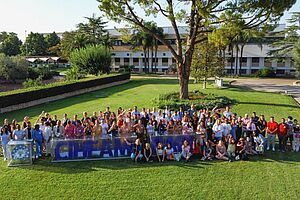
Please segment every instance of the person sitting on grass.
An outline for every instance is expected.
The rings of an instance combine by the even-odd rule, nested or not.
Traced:
[[[143,158],[142,149],[142,145],[140,141],[140,139],[136,139],[134,143],[132,143],[128,142],[126,138],[124,138],[124,142],[125,141],[127,145],[131,146],[132,150],[130,151],[132,152],[131,155],[131,159],[136,163],[142,159]]]
[[[160,162],[164,162],[165,156],[162,143],[159,142],[156,148],[156,155],[159,163]]]
[[[169,142],[165,148],[164,147],[164,152],[165,156],[168,161],[174,161],[175,159],[174,150],[170,143]]]
[[[212,160],[214,156],[213,155],[213,148],[211,146],[209,141],[207,141],[204,146],[203,155],[202,160]]]
[[[190,160],[191,155],[192,155],[190,151],[190,146],[187,140],[184,140],[182,147],[182,158],[183,158],[185,162],[189,162]]]
[[[229,159],[227,155],[226,148],[223,141],[221,140],[219,140],[218,145],[216,147],[216,158],[219,160],[224,160],[228,161]]]
[[[250,137],[247,137],[245,143],[246,141],[246,154],[249,155],[257,155],[257,153],[254,149],[252,143],[252,141]]]
[[[192,148],[193,146],[193,158],[195,158],[200,159],[202,156],[201,151],[202,153],[203,147],[203,145],[201,145],[200,140],[200,139],[195,138],[193,141]]]
[[[151,149],[150,143],[146,143],[145,145],[144,152],[144,157],[146,162],[152,162],[152,147]]]
[[[244,138],[240,138],[236,146],[236,160],[248,160],[248,156],[246,154],[246,143]]]
[[[229,161],[233,161],[235,159],[235,155],[236,147],[235,141],[232,137],[231,139],[230,137],[228,146],[227,151],[227,152],[229,160]]]
[[[254,133],[254,138],[253,138],[255,146],[255,149],[258,154],[263,154],[266,143],[266,139],[263,136],[263,135],[257,132]]]

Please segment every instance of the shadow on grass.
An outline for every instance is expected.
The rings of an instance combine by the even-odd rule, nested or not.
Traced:
[[[172,166],[178,167],[186,169],[204,169],[207,167],[212,167],[220,163],[228,161],[220,161],[216,160],[212,161],[201,161],[198,159],[194,159],[190,162],[186,163],[182,161],[178,162],[172,161],[161,163],[156,162],[148,163],[140,162],[142,163],[135,163],[129,159],[113,160],[87,161],[68,162],[62,163],[51,163],[50,159],[41,159],[36,162],[31,166],[24,166],[18,167],[27,170],[42,171],[56,173],[65,174],[88,173],[102,169],[106,169],[120,171],[130,169],[143,169],[160,167],[160,168]],[[278,152],[265,152],[264,155],[251,156],[249,161],[234,161],[232,164],[234,168],[234,163],[238,162],[273,163],[279,162],[280,163],[287,164],[291,167],[296,166],[300,164],[300,153],[288,152],[284,153]]]
[[[285,107],[294,108],[299,108],[299,107],[295,105],[285,104],[268,103],[256,102],[243,102],[239,101],[238,104],[243,104],[254,105],[258,105],[273,106]]]

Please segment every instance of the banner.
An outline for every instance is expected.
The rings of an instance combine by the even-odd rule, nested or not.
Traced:
[[[51,141],[51,154],[53,162],[75,161],[82,160],[93,160],[112,159],[129,158],[131,153],[132,147],[125,142],[124,138],[118,137],[111,137],[113,138],[101,139],[69,139],[55,140],[55,139]],[[155,155],[157,145],[160,141],[165,147],[169,142],[175,151],[173,152],[181,152],[181,147],[184,140],[188,141],[192,150],[192,141],[198,136],[193,134],[194,135],[175,135],[155,136],[151,136],[148,140],[150,144],[153,151],[153,155]],[[134,143],[137,137],[126,137],[126,140],[130,143]]]

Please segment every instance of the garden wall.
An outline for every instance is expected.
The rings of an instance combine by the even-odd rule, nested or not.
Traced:
[[[70,83],[65,85],[56,86],[48,88],[35,90],[33,91],[28,91],[15,94],[11,94],[3,96],[0,96],[0,113],[3,113],[21,109],[61,99],[82,94],[101,89],[123,84],[130,81],[130,74],[124,74],[120,75],[90,80],[81,82]]]

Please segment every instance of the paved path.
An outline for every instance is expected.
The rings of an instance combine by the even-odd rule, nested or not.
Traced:
[[[293,82],[297,81],[294,79],[262,79],[248,78],[250,79],[244,78],[240,78],[242,79],[231,79],[233,80],[237,80],[231,84],[233,85],[250,88],[258,91],[277,92],[281,92],[286,93],[292,95],[292,96],[298,103],[300,106],[300,86],[295,86],[294,87]]]

